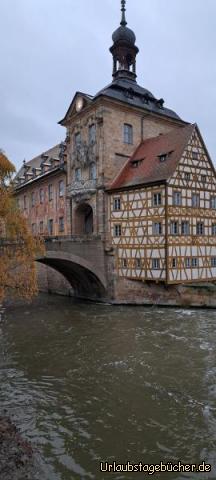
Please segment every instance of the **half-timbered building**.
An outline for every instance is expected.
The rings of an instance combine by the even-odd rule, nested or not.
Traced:
[[[198,128],[196,125],[188,125],[181,129],[143,141],[139,146],[110,187],[111,196],[110,207],[110,232],[112,239],[112,243],[116,248],[116,267],[120,277],[150,281],[159,281],[171,283],[199,282],[216,279],[216,173]]]

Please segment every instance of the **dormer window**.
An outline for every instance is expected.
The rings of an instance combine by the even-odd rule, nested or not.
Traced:
[[[172,151],[165,153],[160,153],[162,154],[158,155],[158,157],[160,161],[160,162],[164,162],[170,157],[173,152],[174,151]]]
[[[160,163],[161,162],[165,162],[167,159],[167,154],[163,154],[159,156]]]
[[[144,104],[148,104],[149,102],[149,97],[147,95],[143,95],[145,96],[142,96],[142,101]]]
[[[137,160],[132,160],[131,163],[131,167],[134,168],[138,168],[142,162],[144,160],[142,159],[135,159]]]
[[[128,88],[130,89],[126,90],[125,94],[127,98],[132,99],[133,99],[134,95],[134,90],[132,88]]]

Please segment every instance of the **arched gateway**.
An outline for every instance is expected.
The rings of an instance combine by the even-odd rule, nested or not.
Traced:
[[[87,203],[83,203],[77,207],[75,211],[75,234],[78,235],[88,234],[92,234],[94,229],[93,226],[93,211],[91,206]]]

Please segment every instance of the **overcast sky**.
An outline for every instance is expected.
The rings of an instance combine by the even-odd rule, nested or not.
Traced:
[[[0,87],[0,146],[19,169],[24,158],[29,160],[65,138],[64,128],[56,124],[64,115],[76,91],[94,94],[112,80],[112,58],[109,50],[112,32],[118,27],[120,18],[120,0],[0,0],[0,52],[1,64]],[[127,25],[135,31],[140,51],[137,62],[138,83],[151,91],[156,97],[165,99],[165,105],[173,109],[185,120],[198,123],[214,163],[216,163],[215,109],[216,105],[216,0],[127,0]]]

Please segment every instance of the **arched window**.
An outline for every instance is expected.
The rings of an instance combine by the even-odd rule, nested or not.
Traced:
[[[96,163],[94,162],[93,161],[90,165],[90,178],[91,180],[95,180],[97,176],[96,167]]]

